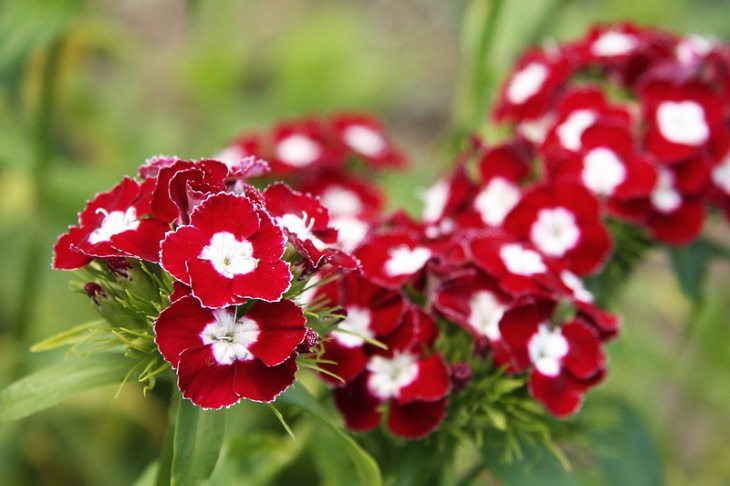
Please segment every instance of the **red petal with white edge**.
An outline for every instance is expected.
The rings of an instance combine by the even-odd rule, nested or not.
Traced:
[[[529,390],[532,396],[546,407],[549,412],[558,417],[566,417],[577,412],[581,405],[585,388],[578,381],[566,374],[562,373],[555,377],[550,377],[543,375],[537,371],[533,371],[530,377],[529,384]]]
[[[175,280],[173,283],[173,291],[169,297],[170,302],[175,302],[183,297],[191,295],[191,290],[189,286],[179,281]]]
[[[416,239],[408,233],[397,232],[373,237],[360,246],[354,256],[360,261],[363,274],[378,284],[395,290],[419,274],[431,257],[431,251],[424,246],[419,245]]]
[[[196,259],[204,247],[208,244],[209,240],[198,228],[187,226],[182,226],[175,231],[167,234],[160,246],[160,263],[163,268],[178,280],[186,283],[190,283],[190,276],[186,262]]]
[[[84,210],[79,216],[79,223],[81,227],[96,228],[104,218],[103,214],[96,210],[103,209],[109,212],[116,210],[120,210],[124,211],[133,205],[139,194],[139,183],[127,177],[125,177],[121,182],[110,191],[97,194],[92,201],[89,202]]]
[[[605,367],[605,356],[599,342],[596,332],[587,325],[579,320],[575,320],[562,326],[561,330],[562,334],[568,342],[569,348],[567,355],[563,359],[563,366],[578,379],[589,379],[594,376],[599,371]]]
[[[507,346],[511,352],[516,371],[521,371],[528,368],[531,364],[528,352],[528,344],[530,339],[538,330],[539,325],[549,319],[553,311],[555,302],[546,300],[535,300],[527,299],[523,304],[519,304],[505,313],[499,324],[502,340]]]
[[[575,248],[567,252],[562,260],[572,271],[578,275],[587,275],[596,273],[601,270],[609,257],[613,248],[613,241],[609,232],[605,226],[600,224],[581,227],[581,236],[579,241]]]
[[[188,349],[180,355],[180,361],[177,372],[177,385],[182,392],[183,397],[188,399],[198,406],[209,409],[228,407],[238,402],[239,398],[234,389],[234,382],[237,372],[233,365],[222,366],[216,362],[211,346],[202,346],[198,348]]]
[[[359,378],[344,387],[333,390],[335,404],[340,412],[343,416],[346,426],[350,429],[360,431],[366,431],[374,429],[379,425],[381,417],[378,407],[382,402],[369,393],[366,384],[367,374],[362,374]]]
[[[234,285],[237,279],[229,279],[217,272],[213,266],[209,261],[195,258],[187,262],[190,276],[190,285],[192,290],[192,294],[199,299],[203,306],[213,308],[218,308],[230,305],[241,304],[245,301],[247,296],[238,296],[234,291]],[[257,270],[247,275],[257,274],[261,277]]]
[[[329,216],[327,211],[318,200],[311,196],[294,190],[281,181],[268,187],[264,191],[264,195],[266,203],[266,208],[271,215],[275,217],[283,216],[287,214],[293,214],[297,216],[301,216],[305,215],[312,224],[312,230],[319,230],[328,228]]]
[[[126,231],[112,236],[110,240],[111,246],[118,250],[131,256],[155,263],[159,262],[160,245],[165,236],[166,232],[170,229],[169,225],[153,219],[141,220],[138,227],[135,231]]]
[[[261,361],[257,359],[243,361],[239,360],[234,363],[235,369],[234,390],[240,397],[259,402],[271,402],[294,383],[297,369],[296,358],[293,356],[276,366],[268,367]]]
[[[230,406],[238,402],[240,397],[234,392],[234,381],[236,377],[236,371],[233,365],[221,365],[217,363],[213,355],[211,346],[202,346],[184,351],[180,357],[178,369],[178,386],[182,392],[183,396],[202,408],[209,409],[217,409]]]
[[[703,227],[706,215],[704,204],[702,202],[693,200],[685,200],[679,208],[673,212],[667,213],[656,212],[649,218],[648,225],[650,231],[655,238],[668,243],[676,245],[680,245],[689,243],[698,237]]]
[[[259,329],[259,334],[254,343],[248,348],[254,355],[268,366],[278,365],[288,358],[302,341],[306,332],[305,324],[306,320],[300,307],[288,299],[273,303],[263,302],[257,302],[244,318],[256,321]]]
[[[291,280],[291,274],[289,264],[280,260],[272,263],[268,263],[260,262],[256,270],[248,274],[242,275],[238,275],[233,281],[233,290],[236,295],[241,298],[252,298],[270,301],[278,301],[289,288]]]
[[[253,204],[248,198],[230,193],[219,193],[209,197],[192,212],[190,220],[191,225],[199,228],[202,232],[210,237],[219,232],[225,232],[232,233],[239,240],[250,237],[260,228],[259,217]]]
[[[356,307],[370,310],[372,317],[370,327],[376,335],[385,335],[391,333],[398,325],[405,309],[405,301],[403,296],[400,292],[384,288],[369,281],[354,271],[346,276],[343,284],[340,304],[344,307]]]
[[[204,345],[200,334],[208,324],[215,321],[212,311],[208,309],[203,308],[197,300],[191,296],[185,296],[174,302],[160,313],[154,324],[155,340],[162,355],[174,368],[178,368],[179,356],[187,349],[199,347]]]
[[[319,367],[341,378],[344,382],[326,374],[320,373],[320,377],[331,385],[336,386],[341,386],[351,381],[359,375],[365,369],[366,363],[366,357],[362,346],[352,348],[343,346],[333,340],[325,342],[324,347],[325,351],[321,357],[322,360],[335,362],[334,364],[326,363],[319,363]]]
[[[450,387],[450,382],[448,368],[443,358],[439,353],[418,362],[418,374],[414,381],[400,391],[398,403],[404,404],[418,400],[432,401],[440,399],[444,397],[449,393]]]
[[[257,213],[259,218],[260,224],[257,231],[248,238],[253,247],[253,256],[258,259],[264,262],[274,262],[280,260],[284,252],[286,243],[286,239],[281,228],[275,224],[270,216],[262,210],[258,210]]]
[[[388,418],[388,429],[395,435],[411,439],[419,439],[425,437],[439,426],[446,414],[446,399],[431,402],[423,401],[416,401],[405,404],[399,404],[395,402],[391,402]]]
[[[53,256],[52,267],[56,270],[73,270],[84,267],[92,261],[92,257],[86,255],[77,249],[75,245],[89,233],[85,230],[77,227],[69,227],[69,231],[59,237],[53,249]]]

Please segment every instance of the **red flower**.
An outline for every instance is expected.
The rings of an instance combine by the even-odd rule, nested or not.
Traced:
[[[504,224],[505,229],[520,238],[529,241],[544,254],[565,265],[574,272],[582,275],[596,272],[600,269],[609,255],[612,247],[610,236],[601,219],[600,206],[594,196],[581,186],[572,184],[555,184],[535,187],[529,191],[507,217]]]
[[[274,174],[279,175],[288,175],[298,170],[328,166],[340,166],[342,161],[342,156],[332,145],[327,143],[325,127],[318,121],[311,119],[306,119],[279,124],[273,131],[273,152],[269,160]]]
[[[602,379],[605,373],[605,357],[595,331],[579,319],[557,326],[552,325],[549,321],[553,307],[548,303],[532,302],[512,309],[506,313],[500,324],[500,330],[512,354],[515,371],[531,369],[529,384],[530,393],[552,413],[557,416],[564,417],[575,413],[580,406],[585,391]]]
[[[333,117],[332,123],[336,134],[343,145],[358,155],[364,158],[376,168],[393,166],[397,168],[406,164],[406,158],[393,144],[386,135],[380,122],[374,117],[363,114],[340,114]]]
[[[242,398],[260,402],[271,402],[294,382],[297,367],[295,350],[306,334],[305,319],[300,309],[293,302],[285,300],[276,303],[256,302],[245,315],[237,317],[236,307],[214,310],[202,307],[196,298],[185,296],[174,302],[160,314],[154,325],[155,339],[161,353],[177,372],[179,387],[184,397],[205,409],[216,409],[233,405]]]
[[[356,251],[355,256],[359,259],[364,274],[375,282],[388,288],[398,288],[409,281],[415,280],[432,256],[432,251],[425,246],[419,244],[417,240],[407,232],[393,232],[371,237]]]
[[[60,270],[73,270],[87,265],[94,258],[133,257],[154,262],[159,260],[159,245],[170,225],[150,217],[151,209],[151,192],[155,180],[150,180],[140,183],[126,177],[122,182],[108,192],[100,193],[88,203],[84,211],[79,214],[79,225],[70,227],[68,232],[60,237],[54,247],[53,268]]]
[[[318,174],[299,183],[296,188],[303,192],[318,196],[322,205],[328,209],[331,217],[335,220],[339,217],[356,217],[369,221],[380,215],[383,205],[384,196],[376,186],[369,184],[364,180],[352,177],[340,172],[326,171]]]
[[[339,267],[347,269],[355,269],[358,265],[356,260],[351,256],[333,247],[337,244],[337,231],[329,225],[329,216],[327,210],[313,197],[293,190],[285,184],[280,182],[269,186],[264,192],[265,205],[269,213],[274,219],[285,231],[293,245],[308,261],[313,267],[317,267],[325,260]]]
[[[281,260],[286,241],[282,231],[267,213],[244,196],[222,193],[210,196],[193,211],[189,225],[179,227],[176,231],[168,233],[161,246],[161,265],[176,279],[191,286],[192,293],[205,307],[221,307],[243,303],[248,297],[270,301],[277,301],[289,287],[291,276],[288,264]]]

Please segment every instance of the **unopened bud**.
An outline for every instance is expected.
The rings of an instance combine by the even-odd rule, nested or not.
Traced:
[[[107,265],[110,271],[119,275],[125,278],[129,279],[130,271],[132,268],[131,264],[124,258],[108,258],[107,261]]]
[[[475,355],[481,358],[485,359],[489,358],[492,352],[492,344],[490,340],[486,337],[483,336],[475,339],[473,346],[473,351]]]
[[[93,282],[89,282],[84,285],[84,291],[91,300],[96,304],[98,304],[98,297],[106,298],[106,295],[103,289],[98,283]]]
[[[458,391],[464,389],[468,385],[472,378],[473,374],[471,367],[468,363],[464,362],[454,363],[450,368],[450,375],[452,386],[454,391]]]
[[[319,340],[319,336],[317,332],[311,329],[307,328],[305,336],[302,342],[297,346],[296,351],[301,354],[309,353],[313,347],[317,344]]]

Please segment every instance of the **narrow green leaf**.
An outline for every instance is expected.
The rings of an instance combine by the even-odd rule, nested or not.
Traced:
[[[507,486],[519,486],[531,484],[538,484],[542,486],[569,486],[577,484],[575,477],[561,463],[551,451],[541,444],[530,444],[520,440],[520,448],[522,452],[522,457],[516,458],[510,462],[504,460],[504,440],[500,437],[494,436],[491,438],[487,438],[482,449],[482,458],[490,470]]]
[[[99,353],[84,358],[76,357],[59,364],[55,364],[25,377],[10,385],[0,393],[0,422],[19,419],[55,405],[82,393],[101,386],[120,383],[131,366],[129,360],[119,353]]]
[[[35,344],[31,348],[31,352],[37,352],[55,349],[64,346],[76,343],[81,338],[92,329],[104,324],[104,320],[94,320],[71,328],[43,340]]]
[[[696,303],[701,300],[703,293],[703,285],[712,254],[712,248],[705,240],[699,239],[688,245],[680,247],[671,247],[669,250],[672,264],[682,291],[689,299]]]
[[[219,457],[223,441],[225,429],[225,410],[204,410],[184,398],[180,402],[175,426],[174,451],[172,462],[171,484],[178,485],[189,485],[198,484],[207,480],[212,474]]]
[[[382,486],[382,479],[379,467],[374,459],[350,436],[337,425],[318,401],[301,384],[297,383],[290,388],[278,398],[279,401],[293,405],[305,410],[321,420],[327,425],[338,435],[355,466],[361,484],[369,486]]]
[[[663,468],[660,456],[647,425],[643,418],[628,404],[620,400],[611,400],[609,403],[611,412],[615,413],[617,420],[608,427],[592,431],[590,435],[595,445],[595,455],[603,472],[607,486],[658,486],[664,484]]]

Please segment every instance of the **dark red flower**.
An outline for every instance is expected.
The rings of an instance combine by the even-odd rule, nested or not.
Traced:
[[[179,387],[184,397],[205,409],[216,409],[233,405],[242,398],[260,402],[271,402],[294,382],[297,367],[295,350],[305,336],[305,319],[299,307],[287,300],[273,303],[256,302],[246,314],[239,317],[235,307],[220,309],[209,309],[201,306],[196,298],[185,296],[174,302],[160,314],[154,324],[155,340],[161,353],[177,372]]]
[[[416,276],[421,272],[432,255],[432,251],[426,246],[419,244],[418,240],[408,233],[402,232],[393,232],[370,237],[359,248],[355,254],[361,264],[364,274],[375,282],[389,288],[398,288],[409,281],[415,280]]]
[[[397,149],[385,133],[379,120],[369,115],[363,114],[343,114],[334,115],[332,122],[334,131],[341,143],[354,153],[363,158],[375,167],[399,167],[406,164],[406,159],[403,153]]]

